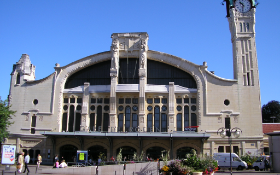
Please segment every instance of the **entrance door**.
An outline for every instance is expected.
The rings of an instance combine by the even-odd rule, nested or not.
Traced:
[[[60,152],[59,161],[65,160],[67,162],[74,162],[76,161],[75,157],[76,159],[76,156],[78,148],[72,145],[65,145],[60,148]]]

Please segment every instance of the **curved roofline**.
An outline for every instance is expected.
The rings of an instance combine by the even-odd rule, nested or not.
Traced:
[[[148,50],[148,52],[152,52],[167,56],[175,58],[185,62],[189,62],[188,63],[193,65],[197,67],[199,67],[201,66],[194,63],[180,57],[166,53],[158,51],[150,50]]]
[[[210,76],[214,76],[213,77],[223,81],[233,82],[237,82],[239,80],[233,79],[228,79],[220,77],[214,74],[207,70],[205,70]]]
[[[62,67],[55,67],[58,68],[63,69],[67,67],[77,63],[83,60],[85,60],[89,58],[90,57],[96,56],[107,53],[110,53],[110,51],[103,51],[105,52],[100,52],[96,54],[90,55],[83,58],[77,60],[66,65]]]
[[[50,78],[52,78],[50,77],[56,73],[57,72],[53,72],[53,73],[46,77],[38,80],[28,81],[25,82],[28,84],[35,84],[40,83]]]

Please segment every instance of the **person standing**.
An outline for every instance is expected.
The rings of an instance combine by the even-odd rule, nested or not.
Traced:
[[[18,160],[18,164],[20,165],[20,169],[19,167],[18,171],[20,174],[22,171],[23,166],[24,162],[24,152],[23,152],[19,155]]]
[[[40,154],[38,154],[37,161],[38,168],[39,168],[41,163],[42,163],[42,158]]]
[[[29,161],[30,163],[30,157],[28,152],[27,155],[26,155],[24,160],[25,164],[25,170],[22,172],[25,173],[26,171],[26,169],[28,174],[30,171],[28,167]]]

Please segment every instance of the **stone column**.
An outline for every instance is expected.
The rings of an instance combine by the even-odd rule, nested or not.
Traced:
[[[174,101],[175,101],[174,92],[175,88],[174,90],[174,82],[169,82],[169,111],[168,115],[169,123],[168,132],[173,132],[174,130],[174,118],[175,114],[174,110],[175,112]]]
[[[140,132],[148,131],[147,130],[145,123],[145,87],[147,79],[147,68],[146,70],[147,64],[147,49],[148,51],[147,41],[148,37],[146,36],[145,35],[142,39],[140,35],[140,41],[139,60],[139,100],[139,124]]]
[[[19,153],[20,151],[20,138],[16,138],[16,152]]]
[[[80,131],[88,131],[89,129],[89,119],[88,115],[89,107],[89,89],[90,83],[86,82],[84,83],[83,96],[82,112],[81,114],[82,118]]]
[[[112,53],[111,60],[111,65],[110,72],[111,80],[110,99],[110,114],[109,112],[110,119],[109,128],[108,132],[117,132],[117,122],[116,103],[116,90],[118,74],[119,60],[119,41],[116,37],[115,39],[112,35],[113,38],[111,39],[113,39],[111,47],[111,55]]]
[[[245,155],[246,151],[245,150],[245,141],[242,141],[241,148],[242,146],[242,155]]]

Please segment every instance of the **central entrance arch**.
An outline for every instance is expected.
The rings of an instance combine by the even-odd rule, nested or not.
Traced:
[[[181,159],[187,158],[186,157],[187,154],[192,154],[191,150],[194,149],[197,153],[197,150],[191,147],[182,147],[177,150],[176,158]]]
[[[106,149],[102,146],[98,145],[94,145],[96,146],[93,146],[89,148],[88,147],[88,151],[89,159],[91,159],[96,162],[97,162],[100,154],[104,154],[102,155],[107,156],[107,149]]]
[[[157,160],[158,159],[162,158],[162,154],[164,156],[166,154],[166,150],[164,148],[160,147],[151,147],[147,149],[146,154],[149,159]]]
[[[75,160],[78,148],[76,146],[70,145],[65,145],[61,147],[60,150],[60,157],[59,159],[60,161],[65,160],[67,162],[73,162],[77,161]]]
[[[122,159],[125,160],[133,160],[133,156],[135,152],[136,152],[138,151],[134,148],[129,146],[125,146],[118,148],[116,154],[117,152],[116,158],[119,152],[120,152],[120,148],[122,148]]]

